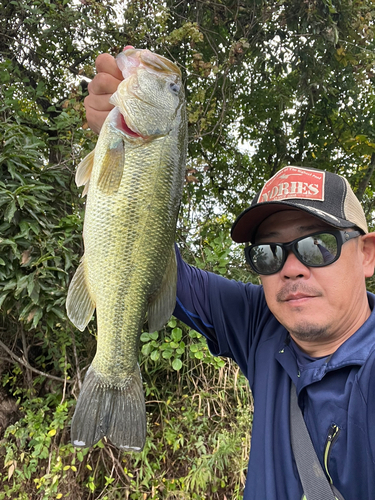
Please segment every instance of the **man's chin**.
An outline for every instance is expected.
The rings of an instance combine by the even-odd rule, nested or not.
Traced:
[[[309,342],[313,342],[322,341],[326,340],[329,336],[327,325],[320,326],[315,323],[305,322],[293,325],[287,328],[292,337],[298,341]]]

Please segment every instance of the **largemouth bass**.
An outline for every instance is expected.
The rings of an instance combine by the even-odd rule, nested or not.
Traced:
[[[69,319],[83,332],[96,309],[98,341],[96,354],[86,375],[78,400],[71,427],[71,442],[78,447],[89,447],[105,436],[118,448],[128,450],[142,450],[146,435],[146,412],[140,370],[137,362],[141,332],[147,312],[149,332],[161,329],[171,315],[175,306],[177,273],[174,245],[176,223],[182,194],[187,144],[187,125],[184,94],[179,68],[167,59],[149,51],[130,48],[118,55],[117,62],[124,78],[110,102],[115,106],[103,125],[96,147],[78,166],[76,180],[77,186],[84,185],[87,198],[84,225],[84,255],[69,287],[66,305]]]

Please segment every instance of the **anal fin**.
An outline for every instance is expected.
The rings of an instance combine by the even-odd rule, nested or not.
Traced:
[[[177,268],[174,245],[171,250],[169,259],[163,279],[160,288],[155,296],[151,300],[148,309],[148,324],[149,332],[153,332],[161,329],[169,319],[171,316],[175,307],[176,301]]]
[[[95,305],[89,293],[86,280],[84,264],[84,257],[83,257],[70,284],[67,296],[66,304],[66,308],[68,316],[71,321],[79,330],[83,331],[89,322],[95,310]]]

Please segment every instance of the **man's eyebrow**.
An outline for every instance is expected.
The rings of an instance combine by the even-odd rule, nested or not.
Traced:
[[[256,240],[264,238],[270,238],[277,237],[282,234],[280,232],[272,231],[271,232],[256,234],[256,236],[255,240]]]
[[[306,226],[302,225],[297,227],[296,230],[301,233],[308,232],[313,231],[311,232],[317,231],[321,229],[330,229],[323,223],[321,224],[318,223]],[[269,232],[257,234],[255,240],[257,240],[265,238],[276,238],[282,235],[282,231],[269,231]]]

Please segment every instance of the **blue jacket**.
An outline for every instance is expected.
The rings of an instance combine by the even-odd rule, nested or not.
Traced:
[[[268,309],[261,286],[232,281],[187,265],[178,254],[178,283],[175,316],[205,336],[212,354],[233,358],[249,381],[254,399],[254,411],[250,458],[244,500],[300,500],[303,493],[290,443],[289,418],[290,378],[297,387],[299,403],[314,446],[323,468],[346,500],[375,500],[375,314],[374,310],[375,296],[369,293],[368,298],[372,314],[359,330],[344,343],[328,358],[312,359],[301,351]]]

